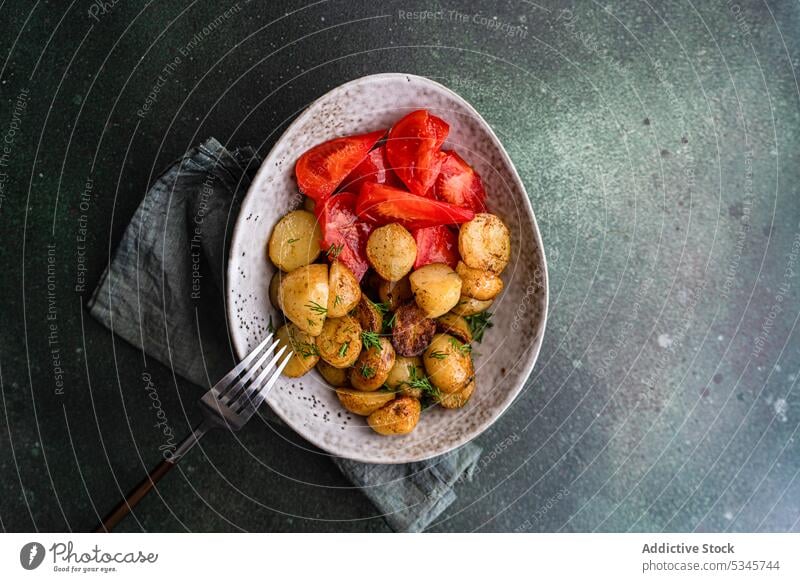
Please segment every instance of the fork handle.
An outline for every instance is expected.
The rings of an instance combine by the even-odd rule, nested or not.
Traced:
[[[189,436],[183,440],[168,459],[163,460],[107,515],[96,529],[95,533],[108,533],[125,517],[131,512],[132,508],[136,506],[154,487],[200,439],[210,427],[205,424],[201,424],[195,428]]]

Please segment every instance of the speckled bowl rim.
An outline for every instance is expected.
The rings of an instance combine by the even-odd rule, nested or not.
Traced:
[[[328,98],[331,92],[337,92],[363,84],[379,82],[385,80],[404,78],[432,86],[446,93],[461,104],[465,110],[481,122],[503,160],[510,170],[510,176],[524,197],[524,207],[533,226],[535,241],[541,257],[540,263],[543,293],[543,309],[534,338],[536,345],[524,367],[517,386],[510,390],[506,400],[491,417],[477,425],[474,430],[440,450],[404,457],[391,462],[355,455],[343,455],[315,437],[314,433],[301,431],[275,407],[270,407],[282,421],[309,442],[326,452],[336,456],[361,462],[377,464],[397,464],[422,461],[443,455],[475,439],[501,418],[516,399],[527,381],[537,361],[543,343],[549,309],[549,278],[546,255],[539,227],[526,188],[505,148],[490,125],[470,103],[449,88],[429,78],[407,73],[380,73],[360,77],[337,86],[311,102],[283,132],[259,168],[242,202],[242,209],[250,197],[255,195],[254,191],[263,175],[271,171],[278,153],[276,146],[283,140],[283,136],[289,133],[313,114],[314,105]],[[231,286],[233,258],[240,243],[239,239],[244,221],[243,212],[239,213],[233,229],[227,267],[225,296],[227,317],[230,331],[238,327],[235,321],[233,296],[235,291]],[[240,360],[248,354],[247,345],[242,345],[236,334],[228,332],[235,351]]]

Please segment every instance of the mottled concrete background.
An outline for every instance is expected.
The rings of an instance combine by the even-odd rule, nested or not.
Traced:
[[[407,71],[442,81],[472,102],[502,137],[528,188],[550,258],[551,315],[541,358],[525,390],[508,413],[478,441],[486,450],[476,477],[458,488],[459,501],[431,528],[436,531],[800,530],[800,399],[797,394],[800,251],[798,59],[800,52],[800,9],[796,2],[750,0],[639,2],[274,2],[80,2],[9,2],[1,3],[0,219],[3,233],[0,434],[0,527],[5,530],[85,530],[158,460],[162,437],[142,375],[142,355],[86,317],[82,306],[153,175],[206,135],[266,153],[293,116],[310,101],[346,80],[381,71]],[[298,447],[298,438],[286,430],[254,422],[233,441],[224,433],[209,436],[203,454],[192,454],[124,524],[123,530],[386,530],[361,492],[351,489],[323,454]],[[190,403],[198,391],[155,364],[148,364],[163,412],[180,433],[198,415]]]

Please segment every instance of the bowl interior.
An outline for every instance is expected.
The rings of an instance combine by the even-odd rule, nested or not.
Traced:
[[[343,410],[334,392],[314,370],[299,379],[282,378],[266,399],[271,407],[290,426],[309,441],[332,454],[372,463],[400,463],[426,459],[446,452],[476,437],[504,412],[524,385],[540,349],[547,311],[547,284],[546,265],[539,232],[524,188],[506,152],[488,125],[468,103],[441,85],[424,78],[403,74],[372,75],[344,84],[321,97],[293,122],[262,164],[242,206],[234,231],[228,271],[227,304],[231,337],[239,357],[245,356],[266,333],[270,316],[277,327],[284,320],[271,306],[267,288],[275,269],[265,257],[265,246],[274,224],[289,211],[303,204],[293,176],[294,161],[308,148],[331,138],[386,128],[411,110],[425,108],[449,122],[451,131],[444,148],[454,149],[482,175],[490,211],[502,217],[512,233],[512,260],[502,276],[506,287],[491,308],[493,328],[487,330],[482,343],[474,345],[477,388],[470,402],[462,409],[446,410],[434,406],[425,411],[414,433],[400,437],[383,437],[374,433],[361,418]]]

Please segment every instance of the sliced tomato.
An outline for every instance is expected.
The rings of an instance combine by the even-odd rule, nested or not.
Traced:
[[[390,186],[367,182],[362,185],[356,207],[356,213],[361,219],[370,221],[376,224],[399,223],[410,229],[414,229],[447,224],[458,224],[470,221],[474,216],[474,212],[469,209],[459,207],[448,203],[417,195]]]
[[[369,152],[366,157],[345,179],[342,183],[342,189],[357,193],[363,183],[368,182],[375,182],[381,184],[387,184],[395,186],[400,186],[401,184],[399,180],[391,170],[387,156],[385,146],[379,146]]]
[[[352,170],[358,166],[374,146],[385,134],[385,129],[367,134],[337,138],[318,145],[305,152],[297,161],[295,168],[295,173],[299,187],[302,193],[317,201],[322,200],[332,194]]]
[[[446,122],[424,110],[417,110],[405,116],[391,128],[386,145],[388,160],[397,175],[412,193],[424,196],[428,194],[438,175],[443,161],[440,155],[440,149],[448,134],[450,128]]]
[[[442,225],[417,229],[412,231],[417,247],[417,254],[414,269],[433,263],[444,263],[455,269],[459,259],[458,248],[458,236],[452,227]]]
[[[436,198],[464,208],[468,208],[476,212],[486,212],[485,202],[486,194],[480,177],[455,151],[446,151],[440,172],[434,186],[434,194]]]
[[[355,210],[357,196],[350,193],[339,193],[328,198],[315,206],[315,213],[319,222],[322,235],[321,246],[330,261],[337,259],[349,268],[360,282],[369,265],[366,254],[366,243],[374,226],[358,219]]]

